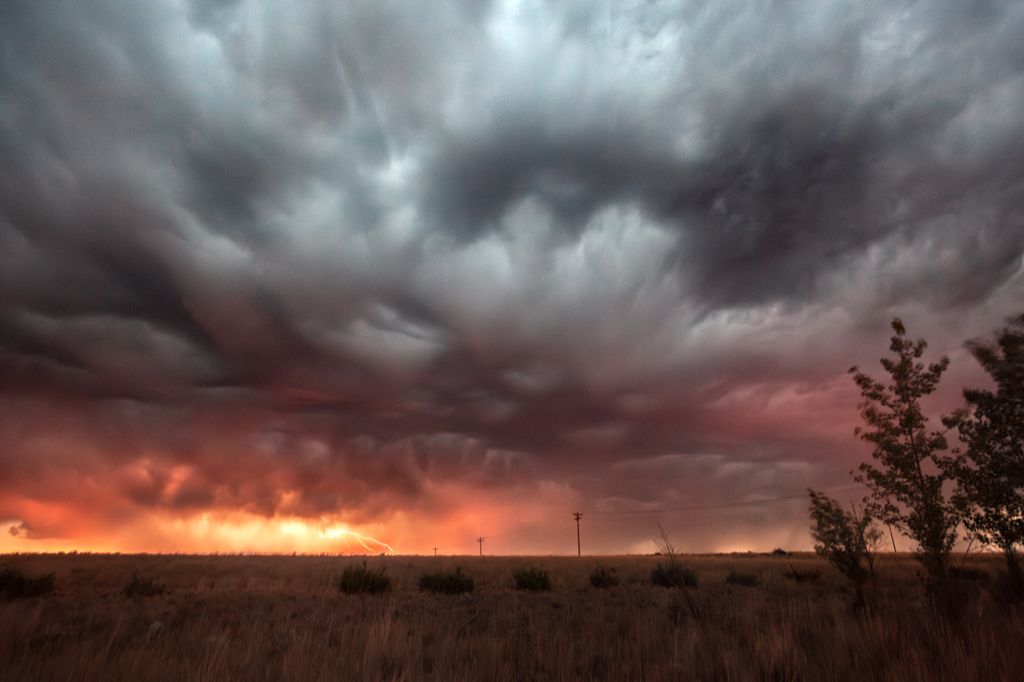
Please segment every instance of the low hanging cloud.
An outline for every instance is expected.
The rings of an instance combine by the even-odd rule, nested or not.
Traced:
[[[15,0],[0,7],[0,353],[0,521],[11,521],[6,547],[107,536],[143,550],[156,523],[171,537],[177,518],[290,519],[371,529],[399,549],[418,552],[442,541],[466,552],[476,534],[507,534],[509,551],[557,551],[564,539],[550,524],[570,511],[677,507],[790,495],[808,486],[840,487],[865,450],[851,438],[857,395],[843,371],[854,363],[868,368],[885,350],[888,320],[896,314],[955,362],[941,405],[951,404],[960,385],[982,380],[960,349],[965,339],[990,332],[1024,300],[1024,9],[1016,2],[630,2],[348,3],[193,1],[43,3]],[[688,547],[721,549],[772,541],[806,544],[800,503],[706,513]],[[649,534],[650,520],[610,517],[593,549],[636,550]],[[215,549],[215,535],[188,547]]]

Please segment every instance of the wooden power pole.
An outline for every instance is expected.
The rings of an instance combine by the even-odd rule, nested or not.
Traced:
[[[477,541],[479,545],[479,554],[482,558],[482,549],[483,543],[485,538],[481,536],[477,538]]]
[[[580,520],[583,514],[577,511],[572,514],[576,522],[577,528],[577,542],[578,556],[581,556],[580,530]]]

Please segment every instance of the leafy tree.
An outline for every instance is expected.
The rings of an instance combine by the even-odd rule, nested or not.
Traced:
[[[957,498],[967,510],[964,526],[981,541],[1001,548],[1007,562],[1009,585],[1016,596],[1024,595],[1024,579],[1018,547],[1024,544],[1024,315],[1009,321],[994,342],[968,341],[967,348],[995,383],[995,390],[969,389],[963,393],[970,408],[947,420],[947,425],[958,428],[959,437],[965,448],[956,468],[958,486]]]
[[[853,584],[855,592],[854,607],[859,608],[864,605],[864,585],[869,575],[873,574],[873,557],[868,540],[875,535],[871,516],[865,510],[846,512],[835,500],[820,492],[809,489],[810,500],[811,534],[815,542],[815,552],[826,559]]]
[[[921,399],[934,392],[949,363],[948,357],[927,365],[920,361],[927,346],[925,340],[908,340],[903,323],[897,318],[891,323],[894,331],[890,346],[892,356],[880,359],[882,366],[889,375],[889,383],[882,383],[854,368],[850,370],[863,398],[859,408],[867,428],[857,428],[854,434],[873,445],[873,463],[862,463],[854,479],[870,488],[867,511],[870,515],[896,527],[917,543],[916,557],[925,569],[929,592],[934,597],[948,597],[949,556],[956,539],[961,516],[958,506],[946,496],[942,486],[953,477],[950,466],[951,458],[942,454],[948,448],[944,432],[928,429],[928,419],[921,407]]]

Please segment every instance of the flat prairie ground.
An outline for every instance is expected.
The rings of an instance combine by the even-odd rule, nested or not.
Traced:
[[[103,555],[0,555],[0,563],[30,576],[56,572],[56,590],[52,595],[0,602],[0,680],[487,680],[996,680],[1022,679],[1024,659],[1024,612],[993,597],[994,576],[1002,567],[999,558],[981,555],[953,562],[984,573],[962,583],[966,605],[956,622],[935,615],[924,598],[915,561],[905,556],[881,558],[866,611],[853,612],[843,578],[813,554],[684,556],[681,560],[697,574],[698,587],[685,591],[651,585],[651,569],[664,557],[402,557]],[[391,591],[378,595],[345,595],[336,588],[344,567],[364,561],[392,577]],[[475,579],[476,591],[455,597],[419,591],[421,574],[458,568]],[[549,593],[516,591],[512,571],[529,565],[547,569],[553,582]],[[134,573],[167,587],[162,595],[127,598],[123,591]],[[622,584],[605,590],[591,587],[588,576],[598,567],[612,568]],[[791,568],[822,571],[818,582],[795,583],[781,574]],[[731,570],[756,575],[760,583],[749,587],[725,582]]]

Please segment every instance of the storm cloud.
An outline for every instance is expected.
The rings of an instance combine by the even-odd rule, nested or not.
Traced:
[[[791,495],[806,488],[848,486],[847,470],[868,453],[851,438],[857,395],[844,370],[871,366],[887,347],[887,321],[897,315],[955,361],[942,405],[979,376],[961,350],[964,339],[989,332],[1024,301],[1024,6],[1016,2],[448,2],[264,2],[197,0],[41,2],[13,0],[0,6],[0,520],[10,520],[6,549],[39,540],[112,534],[140,515],[248,514],[256,518],[334,519],[380,533],[408,552],[445,542],[461,552],[476,534],[502,534],[510,551],[561,551],[567,512],[673,507]],[[680,538],[692,549],[807,543],[800,502],[712,513]],[[593,550],[638,549],[651,519],[609,520]]]

